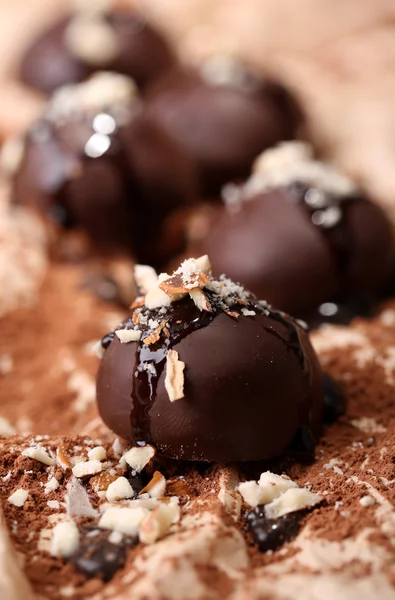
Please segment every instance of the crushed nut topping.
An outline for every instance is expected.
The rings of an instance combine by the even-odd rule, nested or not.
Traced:
[[[315,494],[306,488],[301,488],[293,481],[285,475],[280,476],[268,471],[261,474],[259,482],[253,480],[240,483],[238,489],[245,502],[249,505],[253,507],[264,504],[266,517],[269,519],[275,519],[290,513],[312,507],[321,502],[324,498],[318,494]]]
[[[256,160],[253,166],[253,173],[243,186],[237,186],[231,183],[223,188],[223,199],[230,208],[236,208],[239,204],[255,195],[277,187],[286,186],[296,182],[303,182],[311,188],[310,199],[314,208],[325,208],[325,205],[319,206],[323,199],[322,191],[339,197],[354,195],[359,190],[353,181],[330,164],[324,163],[314,158],[313,149],[309,144],[298,141],[280,143],[275,147],[264,151]],[[309,203],[309,197],[305,200]]]

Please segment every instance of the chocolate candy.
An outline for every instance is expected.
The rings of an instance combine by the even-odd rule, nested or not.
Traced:
[[[111,11],[95,6],[96,2],[86,2],[80,10],[56,23],[46,31],[27,49],[22,61],[20,69],[21,79],[29,85],[47,94],[52,93],[57,87],[82,81],[97,70],[109,70],[127,75],[133,78],[140,88],[144,88],[175,61],[172,53],[164,39],[137,14],[119,10]]]
[[[194,197],[196,186],[193,165],[171,138],[147,116],[131,80],[121,75],[101,73],[82,84],[61,88],[52,98],[42,119],[37,122],[27,134],[22,160],[16,171],[14,181],[14,198],[17,203],[33,205],[60,222],[64,228],[78,227],[86,231],[97,247],[107,252],[121,249],[134,253],[144,262],[156,262],[166,259],[166,253],[173,254],[176,248],[164,243],[163,228],[164,220],[173,210],[188,203]],[[174,239],[171,243],[178,244],[180,240]]]
[[[211,218],[203,238],[193,250],[197,255],[202,252],[210,253],[215,274],[225,272],[234,280],[244,282],[254,293],[283,310],[306,317],[306,313],[327,302],[350,297],[372,297],[377,295],[388,279],[394,264],[394,241],[391,223],[380,207],[369,201],[350,181],[330,167],[314,160],[308,148],[300,144],[291,143],[262,155],[255,172],[244,186],[238,188],[234,186],[224,189],[228,207],[219,209],[215,216]]]
[[[202,195],[216,195],[226,182],[244,178],[248,175],[254,158],[262,151],[280,140],[287,139],[294,136],[296,111],[286,93],[280,86],[257,79],[247,73],[239,66],[233,66],[231,72],[229,62],[222,67],[225,72],[219,68],[214,74],[206,68],[202,75],[198,72],[176,69],[163,75],[148,92],[147,99],[147,108],[150,114],[173,135],[197,164]]]
[[[240,286],[223,277],[215,280],[210,274],[210,266],[206,256],[198,260],[186,260],[171,277],[163,275],[150,288],[145,298],[145,304],[135,307],[128,320],[121,325],[110,343],[107,336],[103,345],[104,353],[97,380],[97,397],[99,412],[110,429],[135,444],[145,442],[153,443],[165,456],[177,459],[227,462],[265,459],[280,455],[288,446],[300,428],[307,428],[316,440],[320,430],[323,399],[321,373],[314,351],[302,326],[291,318],[269,308]]]

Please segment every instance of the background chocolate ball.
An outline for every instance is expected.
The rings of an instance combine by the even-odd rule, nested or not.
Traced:
[[[269,85],[255,91],[241,89],[237,87],[209,84],[196,72],[178,69],[164,74],[149,90],[147,96],[147,110],[156,121],[166,128],[169,134],[175,137],[187,153],[191,156],[198,166],[201,193],[206,195],[217,194],[225,183],[246,177],[250,171],[252,162],[260,152],[279,141],[293,137],[295,125],[290,109],[284,98],[285,92],[280,92],[279,86]]]
[[[132,77],[140,88],[144,88],[150,83],[165,69],[174,63],[174,56],[166,42],[158,32],[149,25],[138,14],[124,11],[115,11],[103,14],[105,21],[111,28],[116,38],[119,51],[116,57],[102,63],[96,60],[94,65],[87,62],[72,53],[65,40],[66,31],[72,20],[78,18],[78,14],[71,15],[66,17],[46,30],[26,51],[20,67],[20,77],[27,84],[47,94],[51,93],[57,88],[66,84],[81,82],[94,72],[102,70],[109,70],[121,73]]]
[[[381,208],[361,197],[353,197],[341,202],[341,222],[328,230],[313,224],[311,212],[299,201],[295,201],[294,193],[286,188],[278,188],[257,195],[241,203],[239,209],[233,212],[221,206],[211,221],[205,236],[193,249],[195,254],[209,253],[215,274],[226,272],[233,280],[242,281],[256,294],[279,308],[292,314],[304,314],[326,301],[361,295],[373,297],[379,293],[389,278],[394,266],[394,239],[391,225]]]
[[[87,232],[97,248],[104,251],[123,250],[136,254],[138,260],[159,265],[166,260],[168,251],[171,255],[180,249],[184,239],[172,240],[172,248],[164,247],[162,236],[162,223],[171,212],[193,200],[196,193],[195,171],[191,162],[178,146],[174,140],[145,114],[141,108],[126,123],[119,125],[115,131],[104,138],[97,138],[101,144],[105,140],[107,147],[90,148],[88,156],[87,144],[91,144],[97,134],[93,128],[94,115],[74,116],[55,122],[45,119],[37,123],[27,135],[23,161],[15,177],[13,194],[15,202],[34,206],[59,222],[63,227],[79,227]]]
[[[172,318],[181,320],[187,329],[194,322],[194,327],[179,341],[169,346],[179,353],[179,359],[185,362],[184,397],[171,403],[164,384],[165,345],[161,342],[150,348],[152,360],[159,356],[156,369],[159,378],[150,384],[155,390],[153,397],[135,396],[134,387],[138,385],[136,370],[139,365],[138,342],[123,344],[115,336],[105,352],[98,375],[97,396],[99,411],[105,423],[120,436],[133,442],[142,441],[152,442],[166,456],[178,459],[225,462],[257,460],[278,456],[286,449],[300,428],[306,428],[314,437],[319,433],[322,407],[321,373],[316,357],[305,332],[288,318],[267,316],[257,309],[254,317],[242,315],[236,320],[221,311],[212,318],[198,310],[190,300],[185,299],[173,306]],[[203,322],[201,327],[195,327],[200,318]]]

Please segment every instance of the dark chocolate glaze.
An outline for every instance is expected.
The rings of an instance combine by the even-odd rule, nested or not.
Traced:
[[[175,69],[161,77],[147,93],[147,110],[180,144],[196,163],[198,169],[201,194],[209,196],[217,194],[225,183],[245,178],[249,174],[252,163],[259,153],[281,140],[293,138],[297,120],[296,113],[291,107],[292,103],[285,100],[286,92],[274,84],[267,83],[252,91],[230,86],[219,86],[208,83],[201,78],[197,72]]]
[[[255,302],[247,307],[256,311],[254,317],[241,315],[236,320],[218,308],[211,313],[200,312],[190,299],[184,299],[170,307],[169,337],[162,335],[161,340],[147,350],[142,347],[144,342],[121,344],[116,336],[105,352],[98,375],[97,396],[99,411],[105,423],[119,435],[133,442],[142,441],[154,443],[165,456],[178,459],[224,462],[258,460],[280,455],[288,446],[299,427],[304,426],[312,430],[314,439],[319,435],[322,406],[321,374],[317,359],[304,330],[290,318],[274,311],[268,312]],[[185,365],[184,398],[171,403],[164,385],[166,355],[169,348],[174,348]],[[140,368],[144,361],[152,361],[157,371],[153,376]],[[158,319],[154,311],[150,311],[153,319]]]
[[[295,190],[291,191],[287,188],[277,188],[270,191],[261,193],[242,203],[239,210],[233,213],[224,208],[219,208],[216,216],[212,217],[207,235],[190,250],[194,255],[209,254],[215,275],[225,272],[234,280],[243,282],[256,294],[285,311],[305,317],[323,303],[329,301],[347,301],[348,297],[371,298],[377,296],[388,280],[394,264],[394,240],[391,223],[381,208],[362,197],[354,197],[338,202],[334,197],[333,202],[339,204],[341,215],[339,222],[331,229],[313,225],[311,217],[314,211],[304,203],[304,188],[296,198]]]
[[[58,122],[45,118],[36,123],[27,135],[23,161],[14,179],[13,196],[15,202],[34,206],[52,218],[59,214],[61,218],[60,226],[79,227],[87,232],[96,247],[103,252],[127,251],[136,256],[140,262],[150,262],[159,266],[182,245],[183,239],[173,239],[173,246],[165,244],[163,231],[166,218],[175,209],[192,201],[196,192],[195,172],[192,163],[169,136],[148,118],[138,101],[130,103],[130,115],[126,121],[119,119],[118,111],[111,108],[71,116]],[[95,117],[100,113],[108,114],[116,121],[116,130],[107,136],[108,148],[98,157],[87,156],[86,145],[97,132],[94,128]]]
[[[73,16],[67,16],[49,28],[26,50],[20,66],[20,77],[27,84],[47,94],[51,93],[60,86],[72,83],[77,83],[85,79],[95,71],[108,70],[121,73],[132,77],[140,88],[144,88],[149,84],[164,70],[170,67],[174,62],[174,57],[169,47],[163,38],[137,14],[128,12],[116,11],[107,14],[105,18],[113,30],[117,39],[119,48],[118,56],[109,63],[99,64],[93,66],[86,63],[71,53],[64,40],[65,31]]]

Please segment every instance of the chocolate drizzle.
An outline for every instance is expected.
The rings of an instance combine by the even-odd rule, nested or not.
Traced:
[[[170,307],[166,328],[169,336],[163,334],[158,342],[150,346],[139,343],[136,349],[136,358],[133,376],[132,399],[132,406],[130,417],[132,432],[132,442],[150,442],[150,411],[155,400],[157,385],[165,366],[168,351],[177,343],[199,329],[208,325],[219,312],[219,310],[211,312],[200,311],[191,300],[184,300],[174,304]],[[157,311],[151,311],[154,319]]]
[[[157,309],[149,311],[149,318],[157,321],[166,318],[165,333],[161,334],[160,339],[154,344],[146,345],[142,342],[138,343],[136,348],[131,397],[131,406],[130,419],[133,443],[151,443],[150,424],[150,412],[155,400],[158,382],[165,367],[168,350],[197,330],[209,325],[223,310],[213,294],[206,292],[213,312],[199,310],[190,299],[184,299],[173,304],[168,308],[165,317]],[[249,308],[261,314],[267,314],[274,320],[282,324],[286,329],[288,337],[270,325],[263,325],[264,329],[269,333],[278,337],[297,357],[305,374],[310,377],[309,365],[306,360],[299,337],[299,327],[291,318],[280,312],[271,310],[252,300]],[[237,305],[231,309],[240,317],[241,305]],[[125,324],[126,328],[133,326],[133,322],[131,318]],[[109,343],[106,335],[107,348]]]

